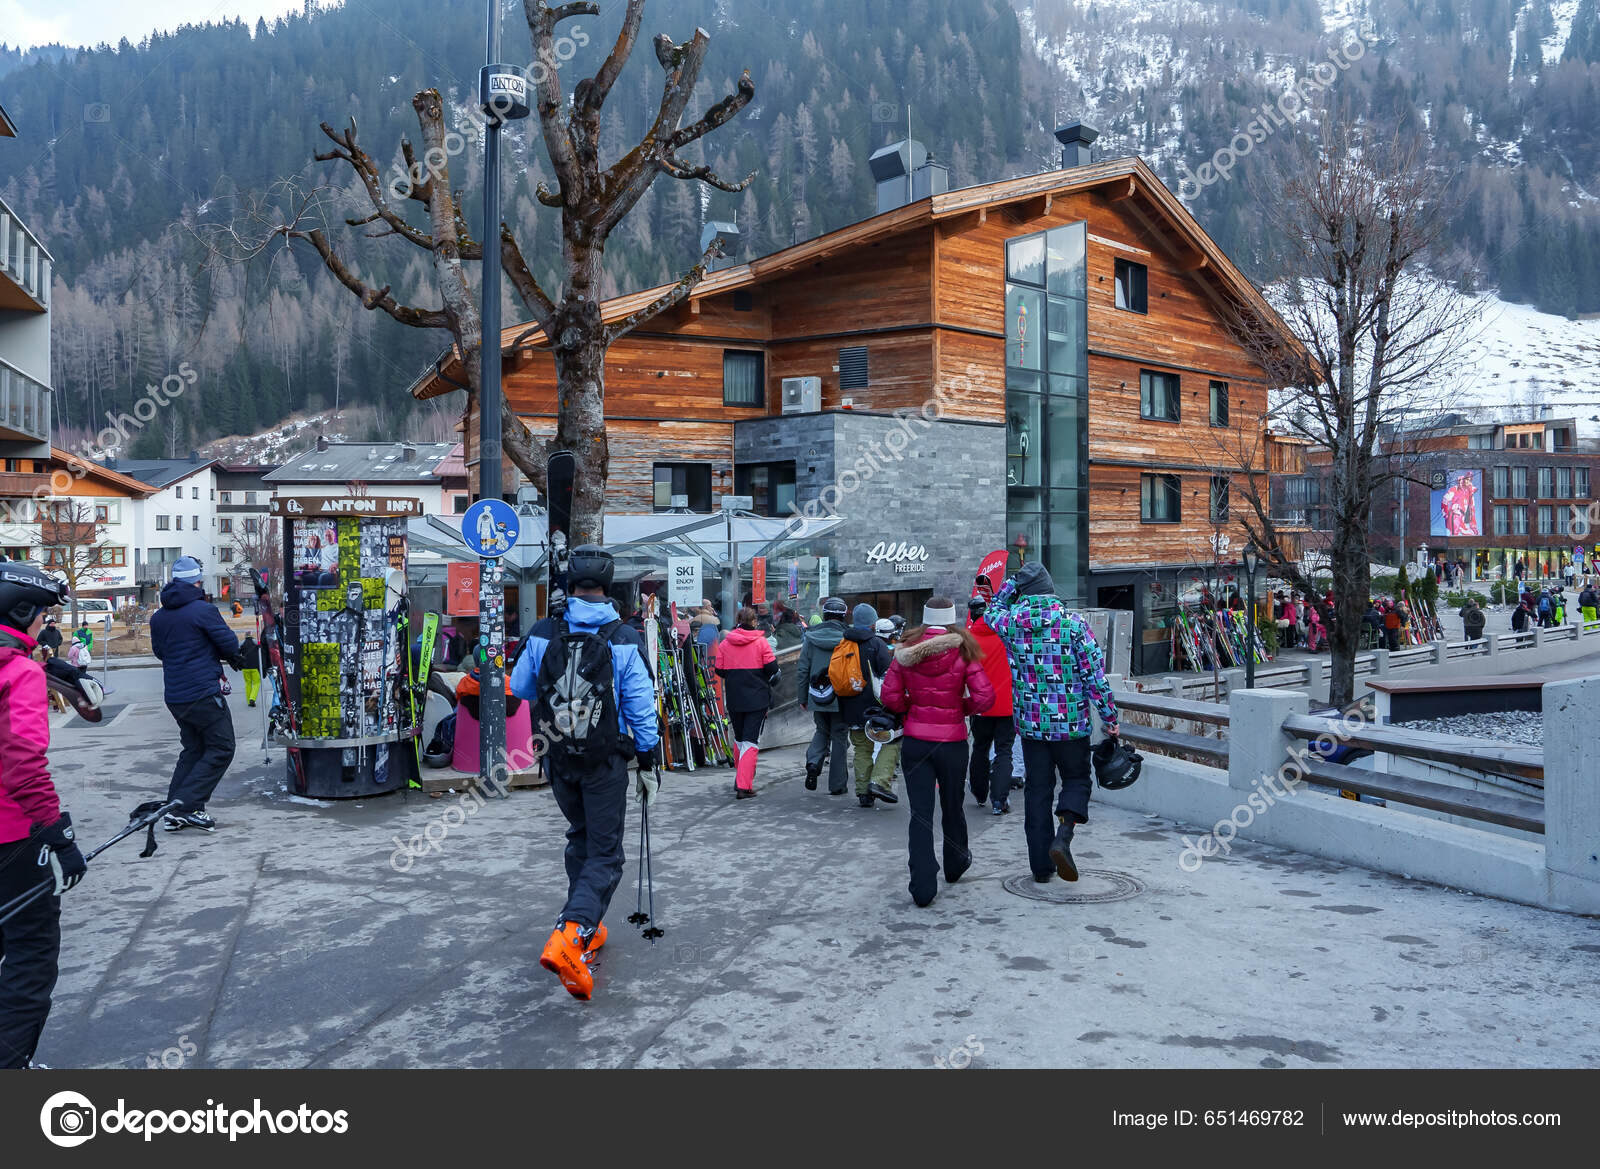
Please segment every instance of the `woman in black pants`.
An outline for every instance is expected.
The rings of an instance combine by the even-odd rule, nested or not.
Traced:
[[[736,764],[736,800],[756,796],[753,781],[758,755],[759,738],[779,674],[771,644],[757,626],[758,614],[754,608],[744,607],[737,614],[736,628],[718,643],[715,652],[715,667],[725,681],[727,706],[735,740]]]
[[[909,835],[910,894],[918,907],[929,905],[936,895],[938,868],[931,835],[935,786],[939,794],[943,839],[944,878],[953,885],[971,865],[962,801],[968,762],[967,717],[989,710],[996,698],[982,664],[982,653],[975,638],[963,626],[950,598],[933,598],[924,608],[922,626],[907,631],[882,686],[881,701],[887,709],[905,716],[902,761],[911,812]]]

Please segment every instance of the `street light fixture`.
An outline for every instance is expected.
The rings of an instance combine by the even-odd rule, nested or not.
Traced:
[[[1247,618],[1248,626],[1246,644],[1247,649],[1245,665],[1246,675],[1246,688],[1253,688],[1255,679],[1254,660],[1256,629],[1255,596],[1255,578],[1260,562],[1260,553],[1252,541],[1247,544],[1242,554],[1242,558],[1247,580]]]

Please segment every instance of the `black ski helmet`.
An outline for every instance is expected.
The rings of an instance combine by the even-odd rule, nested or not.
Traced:
[[[849,614],[849,608],[843,599],[831,596],[823,599],[820,606],[820,611],[825,619],[836,618],[841,619]]]
[[[1118,738],[1107,738],[1093,748],[1092,756],[1097,779],[1101,787],[1110,790],[1117,790],[1131,785],[1139,777],[1142,767],[1143,757]]]
[[[900,735],[901,727],[899,718],[879,705],[868,709],[863,716],[863,730],[868,739],[878,744],[888,744]]]
[[[71,596],[67,585],[32,565],[8,561],[0,561],[0,622],[25,632],[42,610],[65,603]]]
[[[608,590],[613,583],[615,567],[613,556],[598,545],[588,544],[572,549],[568,566],[568,579],[570,587],[597,587]]]
[[[974,621],[982,617],[987,608],[987,602],[982,596],[975,594],[968,601],[968,606],[969,619]]]

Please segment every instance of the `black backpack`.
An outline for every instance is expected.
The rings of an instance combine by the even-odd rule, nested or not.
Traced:
[[[571,631],[564,617],[557,619],[537,673],[536,733],[549,739],[551,760],[576,766],[597,767],[623,748],[615,692],[612,650],[613,638],[623,623],[619,620],[609,622],[594,633]]]

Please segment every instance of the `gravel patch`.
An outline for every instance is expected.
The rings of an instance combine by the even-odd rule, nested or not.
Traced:
[[[1401,724],[1411,729],[1466,737],[1491,739],[1528,746],[1543,747],[1542,712],[1513,712],[1475,713],[1411,721]]]

